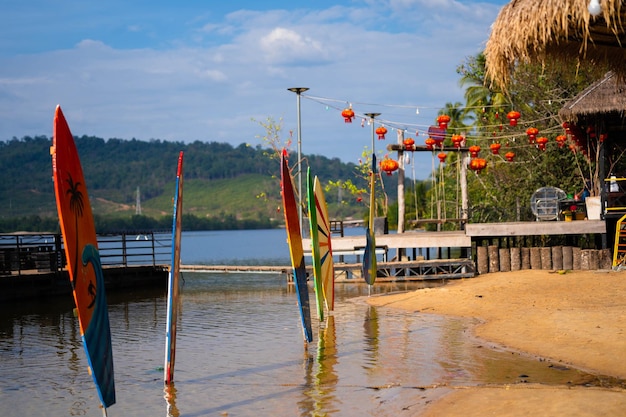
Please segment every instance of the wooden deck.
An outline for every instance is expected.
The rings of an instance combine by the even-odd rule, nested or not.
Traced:
[[[381,282],[418,281],[432,279],[446,279],[469,278],[475,275],[474,262],[469,259],[439,259],[435,260],[426,260],[381,262],[377,263],[378,270],[377,281]],[[181,265],[181,272],[222,273],[264,273],[282,275],[286,275],[289,283],[291,282],[292,266],[258,266],[208,265]],[[362,263],[335,263],[335,282],[348,283],[365,283],[361,278]],[[309,263],[306,268],[308,275],[312,276],[312,267]]]

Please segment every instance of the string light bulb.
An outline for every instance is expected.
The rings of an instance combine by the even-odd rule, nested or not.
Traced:
[[[593,16],[598,16],[602,13],[602,9],[599,0],[590,0],[588,7],[588,9],[589,13]]]

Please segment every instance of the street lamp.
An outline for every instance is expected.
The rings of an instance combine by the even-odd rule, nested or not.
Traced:
[[[302,158],[301,151],[301,103],[300,99],[303,92],[309,90],[309,88],[303,87],[294,87],[287,90],[296,93],[297,97],[297,149],[298,159],[297,163],[298,169],[298,210],[300,230],[302,231],[303,225],[302,202],[302,175],[301,162]]]

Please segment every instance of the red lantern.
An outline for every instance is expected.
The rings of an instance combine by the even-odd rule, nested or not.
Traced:
[[[540,137],[536,139],[536,141],[537,145],[540,150],[544,150],[546,149],[546,145],[548,141],[548,138],[546,137]]]
[[[530,145],[531,144],[535,143],[536,137],[539,131],[538,129],[534,127],[531,127],[526,130]]]
[[[378,136],[379,141],[380,140],[384,140],[385,138],[386,133],[388,132],[386,128],[383,126],[379,126],[375,131],[375,132]]]
[[[494,155],[498,155],[499,153],[500,147],[501,149],[501,144],[499,143],[493,143],[489,145],[492,152]]]
[[[510,151],[505,154],[505,157],[507,161],[512,162],[515,156],[515,153]]]
[[[481,158],[475,158],[471,160],[469,164],[469,168],[479,173],[486,167],[486,160]]]
[[[559,147],[559,148],[563,148],[565,145],[567,138],[565,135],[558,135],[555,139]]]
[[[443,129],[447,129],[449,123],[451,119],[450,116],[444,114],[437,117],[437,123],[438,123],[440,128]]]
[[[445,163],[446,157],[447,159],[447,154],[445,152],[441,152],[436,156],[438,156],[440,163]]]
[[[476,145],[474,145],[469,147],[469,151],[472,157],[472,158],[476,158],[481,149],[480,146]]]
[[[461,147],[463,142],[465,138],[461,135],[457,134],[453,135],[452,135],[451,139],[453,143],[454,146],[458,149]]]
[[[432,150],[434,145],[436,144],[436,142],[432,137],[431,139],[430,137],[425,140],[425,143],[427,147],[427,149]]]
[[[345,123],[351,123],[353,118],[355,117],[355,115],[354,111],[350,108],[347,108],[343,110],[341,114],[344,119]]]
[[[520,112],[516,111],[510,111],[507,115],[506,117],[509,119],[510,126],[514,126],[513,127],[517,126],[517,124],[518,120],[521,116]]]
[[[408,138],[403,141],[403,142],[405,149],[411,151],[415,149],[415,143],[414,139],[410,138]]]
[[[390,175],[399,168],[399,164],[396,160],[385,157],[380,163],[381,170],[385,171],[388,175]]]

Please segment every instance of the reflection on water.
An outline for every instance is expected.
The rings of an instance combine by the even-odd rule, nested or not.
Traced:
[[[576,383],[586,379],[582,373],[561,370],[546,363],[483,347],[467,337],[467,322],[460,320],[368,306],[360,297],[368,294],[367,285],[343,284],[337,286],[336,311],[323,322],[314,321],[315,342],[303,346],[295,295],[282,276],[242,274],[184,274],[183,304],[178,331],[175,383],[164,389],[163,372],[165,333],[165,289],[108,294],[118,403],[108,409],[108,416],[150,417],[164,414],[169,417],[222,415],[251,416],[265,415],[306,416],[384,415],[375,410],[400,395],[416,395],[416,390],[439,385],[451,386],[490,383],[540,382],[548,384]],[[0,417],[67,415],[101,416],[96,392],[88,372],[77,320],[72,313],[72,300],[64,298],[43,303],[6,304],[0,307],[0,360],[4,377],[0,381]],[[373,289],[377,293],[416,289],[421,283],[407,284],[376,284]]]

